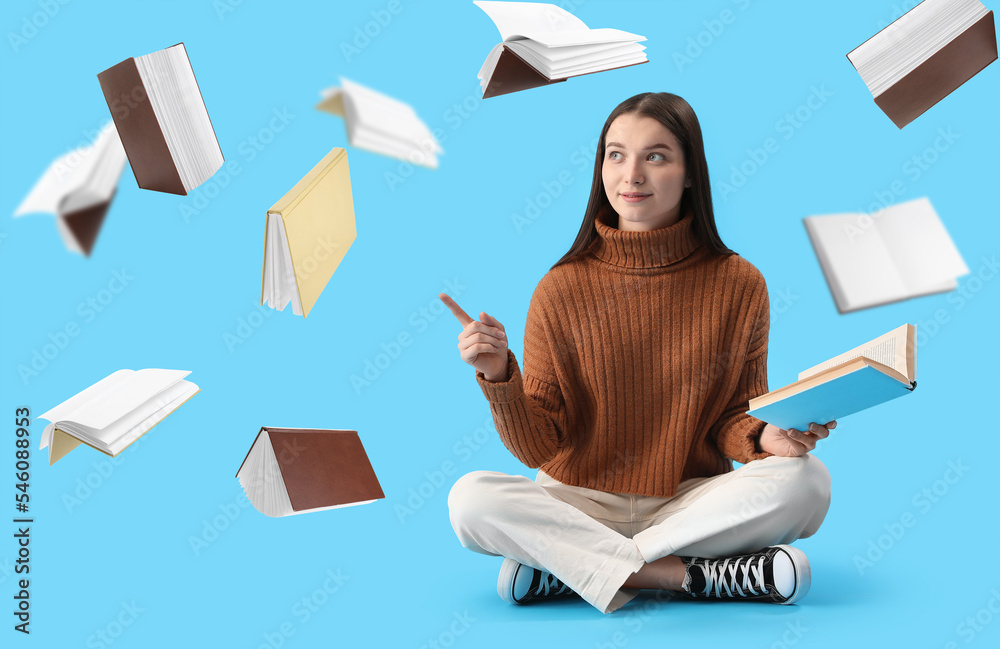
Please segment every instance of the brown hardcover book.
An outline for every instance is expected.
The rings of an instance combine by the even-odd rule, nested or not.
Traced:
[[[183,43],[142,57],[129,58],[97,75],[123,146],[140,188],[181,195],[185,195],[210,177],[221,167],[224,159]]]
[[[236,475],[253,506],[266,515],[276,517],[368,503],[383,498],[384,494],[356,430],[296,429],[262,427]]]
[[[946,31],[946,22],[932,22],[930,13],[925,17],[911,14],[921,8],[925,11],[945,4],[950,0],[926,0],[847,55],[852,64],[862,75],[873,94],[875,102],[900,130],[939,102],[998,58],[997,44],[993,11],[985,11],[974,22],[953,39],[887,87],[873,87],[871,76],[858,56],[859,50],[867,46],[879,46],[878,38],[895,49],[917,26],[940,25],[940,31]],[[906,23],[900,22],[910,15],[912,19]]]
[[[114,196],[127,157],[111,120],[101,130],[91,144],[76,149],[56,159],[41,177],[15,212],[14,217],[43,212],[55,215],[58,230],[69,250],[90,256]]]

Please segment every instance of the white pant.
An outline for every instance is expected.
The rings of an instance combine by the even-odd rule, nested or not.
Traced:
[[[452,525],[463,546],[480,553],[511,558],[523,564],[552,573],[591,604],[606,614],[619,608],[637,595],[637,590],[620,588],[627,578],[644,564],[669,555],[712,558],[752,552],[770,545],[785,544],[814,534],[824,519],[830,503],[830,475],[823,463],[811,454],[793,458],[773,456],[751,462],[734,471],[711,477],[685,480],[671,499],[605,492],[562,484],[539,470],[536,480],[496,472],[478,471],[463,475],[451,489],[448,502]]]

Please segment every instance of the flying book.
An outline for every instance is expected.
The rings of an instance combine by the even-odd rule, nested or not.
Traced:
[[[318,164],[275,204],[267,211],[261,298],[261,303],[281,311],[291,302],[293,314],[307,316],[355,239],[356,231],[347,155],[343,148],[334,148]]]
[[[185,195],[211,177],[223,165],[224,159],[184,45],[179,44],[144,56],[129,58],[97,75],[135,177],[140,188],[175,194]]]
[[[874,97],[874,101],[900,130],[997,59],[997,44],[993,13],[977,0],[925,0],[847,55]]]
[[[236,475],[251,504],[259,511],[271,518],[370,503],[383,498],[384,494],[356,431],[349,430],[297,429],[262,427]]]
[[[750,400],[747,414],[783,429],[807,430],[811,422],[822,424],[847,416],[912,392],[916,386],[916,330],[913,325],[905,324],[867,343],[800,373],[798,381]]]
[[[957,278],[970,272],[928,199],[924,197],[882,209],[870,215],[853,213],[805,217],[804,223],[839,312],[845,313],[914,297],[950,291],[957,288]]]
[[[15,218],[32,213],[49,213],[55,215],[58,230],[68,250],[89,256],[113,198],[124,167],[126,156],[113,123],[109,121],[91,144],[74,150],[58,158],[51,164],[14,213]]]
[[[543,3],[477,1],[473,2],[488,14],[500,32],[503,41],[492,49],[478,74],[484,98],[496,96],[564,81],[568,78],[647,62],[644,46],[637,44],[646,37],[610,28],[590,29],[578,18],[559,6]]]
[[[438,166],[437,154],[444,153],[439,143],[428,127],[408,104],[341,77],[341,87],[332,87],[321,92],[323,100],[315,107],[319,110],[344,117],[350,145],[380,154],[409,161],[413,164],[434,168]]]
[[[52,422],[44,428],[40,449],[49,448],[49,463],[53,464],[82,443],[110,456],[118,454],[199,391],[198,385],[183,379],[191,372],[181,370],[145,369],[136,371],[124,369],[117,371],[38,417]]]

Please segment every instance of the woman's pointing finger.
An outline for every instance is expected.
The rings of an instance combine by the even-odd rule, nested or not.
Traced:
[[[467,325],[474,320],[450,297],[446,293],[442,293],[438,296],[455,316],[464,328]]]

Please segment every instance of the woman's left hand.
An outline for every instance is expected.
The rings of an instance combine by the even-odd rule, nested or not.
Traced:
[[[827,437],[830,430],[836,427],[837,421],[831,421],[824,425],[815,423],[810,423],[808,431],[801,431],[794,429],[781,429],[771,424],[766,425],[759,438],[758,445],[761,450],[781,457],[795,457],[803,455],[813,450],[819,440]]]

